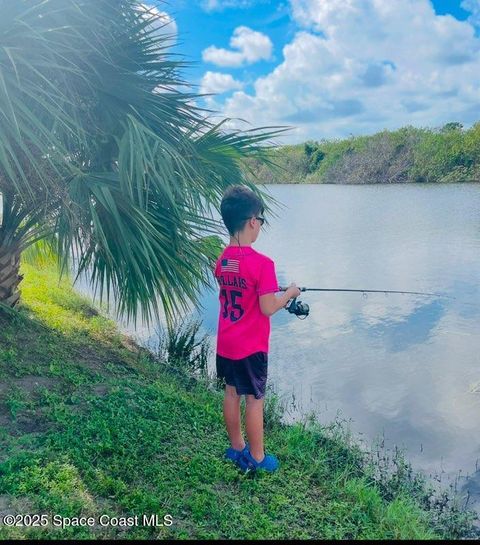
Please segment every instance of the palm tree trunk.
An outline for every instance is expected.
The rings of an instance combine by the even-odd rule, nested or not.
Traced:
[[[20,296],[18,288],[23,276],[19,274],[20,258],[21,251],[18,239],[14,235],[19,222],[21,218],[16,211],[14,194],[4,191],[0,193],[0,201],[1,205],[0,214],[0,302],[10,307],[14,307],[18,303]]]
[[[17,248],[14,248],[6,246],[0,246],[0,302],[13,308],[18,303],[20,296],[20,292],[18,289],[19,284],[24,276],[19,274],[20,258],[20,253]]]

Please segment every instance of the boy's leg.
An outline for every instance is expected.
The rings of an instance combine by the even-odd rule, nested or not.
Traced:
[[[240,408],[240,404],[241,396],[236,393],[236,388],[227,384],[225,387],[225,394],[223,407],[225,424],[232,448],[236,450],[242,450],[245,446],[245,442],[241,431]]]
[[[264,439],[263,420],[264,398],[256,399],[254,395],[246,395],[246,431],[250,447],[250,452],[254,459],[259,462],[263,460],[264,456]]]

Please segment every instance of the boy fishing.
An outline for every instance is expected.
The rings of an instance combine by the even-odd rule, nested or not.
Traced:
[[[229,187],[224,194],[220,208],[223,221],[230,235],[230,242],[217,260],[215,274],[220,290],[219,296],[220,306],[218,325],[216,360],[217,376],[225,379],[225,394],[223,406],[224,419],[231,445],[225,452],[225,457],[236,463],[241,469],[275,471],[280,465],[275,455],[264,453],[263,409],[267,375],[270,327],[270,316],[287,305],[289,300],[300,295],[300,291],[294,283],[279,297],[274,294],[279,291],[273,260],[253,249],[252,245],[256,240],[264,221],[263,215],[264,207],[259,197],[252,191],[244,186],[235,185]],[[248,444],[245,443],[241,429],[240,402],[242,395],[246,395],[245,425]]]

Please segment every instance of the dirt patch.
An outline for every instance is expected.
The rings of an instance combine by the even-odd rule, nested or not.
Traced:
[[[127,348],[133,352],[138,353],[142,351],[142,347],[130,336],[125,334],[122,337],[122,344]]]
[[[85,368],[104,374],[111,377],[111,372],[104,367],[108,363],[118,365],[118,369],[123,369],[130,372],[135,372],[134,362],[136,357],[135,354],[122,354],[119,349],[112,348],[100,342],[95,345],[91,345],[92,339],[87,338],[83,345],[76,344],[71,346],[70,360],[76,364]]]
[[[34,433],[42,433],[48,430],[52,426],[42,415],[36,414],[23,414],[18,416],[15,421],[11,425],[11,427],[15,433],[15,435],[20,435]]]
[[[14,514],[14,512],[11,508],[11,505],[10,496],[6,495],[0,495],[0,516],[2,517],[8,514]]]
[[[59,383],[59,378],[32,375],[28,375],[23,377],[8,379],[9,380],[0,382],[0,398],[5,397],[12,388],[16,387],[22,390],[27,394],[31,394],[37,391],[41,388],[53,389],[54,386]]]
[[[11,412],[5,401],[8,397],[10,392],[15,388],[19,388],[26,400],[30,400],[38,394],[40,389],[45,388],[51,390],[59,382],[59,378],[30,375],[20,378],[10,379],[7,381],[0,382],[0,427],[5,429],[11,434],[16,436],[25,434],[36,433],[42,433],[48,430],[52,426],[41,413],[41,409],[37,409],[35,412],[29,411],[20,411],[16,418],[12,417]]]
[[[35,433],[43,433],[52,428],[53,424],[45,415],[41,408],[36,409],[35,411],[31,410],[24,411],[14,417],[10,413],[7,407],[0,405],[0,427],[13,436],[18,436]]]
[[[2,411],[2,407],[0,405],[0,428],[6,429],[11,423],[11,420],[9,416],[6,412]]]
[[[0,495],[0,517],[7,515],[14,515],[19,514],[34,513],[36,512],[34,508],[33,504],[28,498],[24,497],[20,498],[9,495]]]
[[[109,391],[110,390],[109,385],[105,384],[95,384],[92,388],[92,392],[96,395],[100,397],[104,397]]]

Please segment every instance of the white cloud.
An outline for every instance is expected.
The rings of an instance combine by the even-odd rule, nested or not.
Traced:
[[[153,27],[156,29],[157,34],[165,35],[172,42],[176,39],[178,32],[177,24],[173,18],[166,12],[158,10],[157,7],[142,3],[140,3],[137,8],[144,14],[143,17],[147,20],[151,19]],[[169,44],[173,46],[173,43]]]
[[[207,71],[204,75],[201,82],[201,93],[217,93],[221,94],[234,89],[241,89],[243,86],[242,82],[235,80],[231,74],[220,73],[218,72]]]
[[[282,140],[296,142],[311,138],[345,137],[349,134],[369,134],[385,128],[392,129],[409,124],[417,126],[436,126],[455,120],[467,125],[478,119],[478,101],[480,86],[480,40],[470,22],[457,20],[451,15],[436,15],[430,0],[291,0],[292,17],[302,29],[283,49],[283,61],[270,73],[256,80],[253,95],[240,90],[226,100],[222,112],[226,117],[246,119],[256,125],[282,124],[296,127]],[[470,8],[476,7],[470,0]]]
[[[227,8],[241,8],[241,9],[250,7],[257,2],[254,0],[203,0],[201,3],[202,8],[207,12],[216,11],[221,11]]]
[[[469,16],[469,21],[476,26],[480,26],[480,0],[463,0],[461,3],[461,7],[465,10],[471,13],[470,18]]]
[[[263,33],[255,31],[245,26],[239,26],[234,31],[233,35],[230,40],[230,47],[238,51],[234,51],[210,46],[203,51],[202,55],[204,62],[210,62],[219,66],[228,66],[237,67],[246,64],[251,64],[263,59],[267,61],[271,57],[273,45],[269,37]]]

